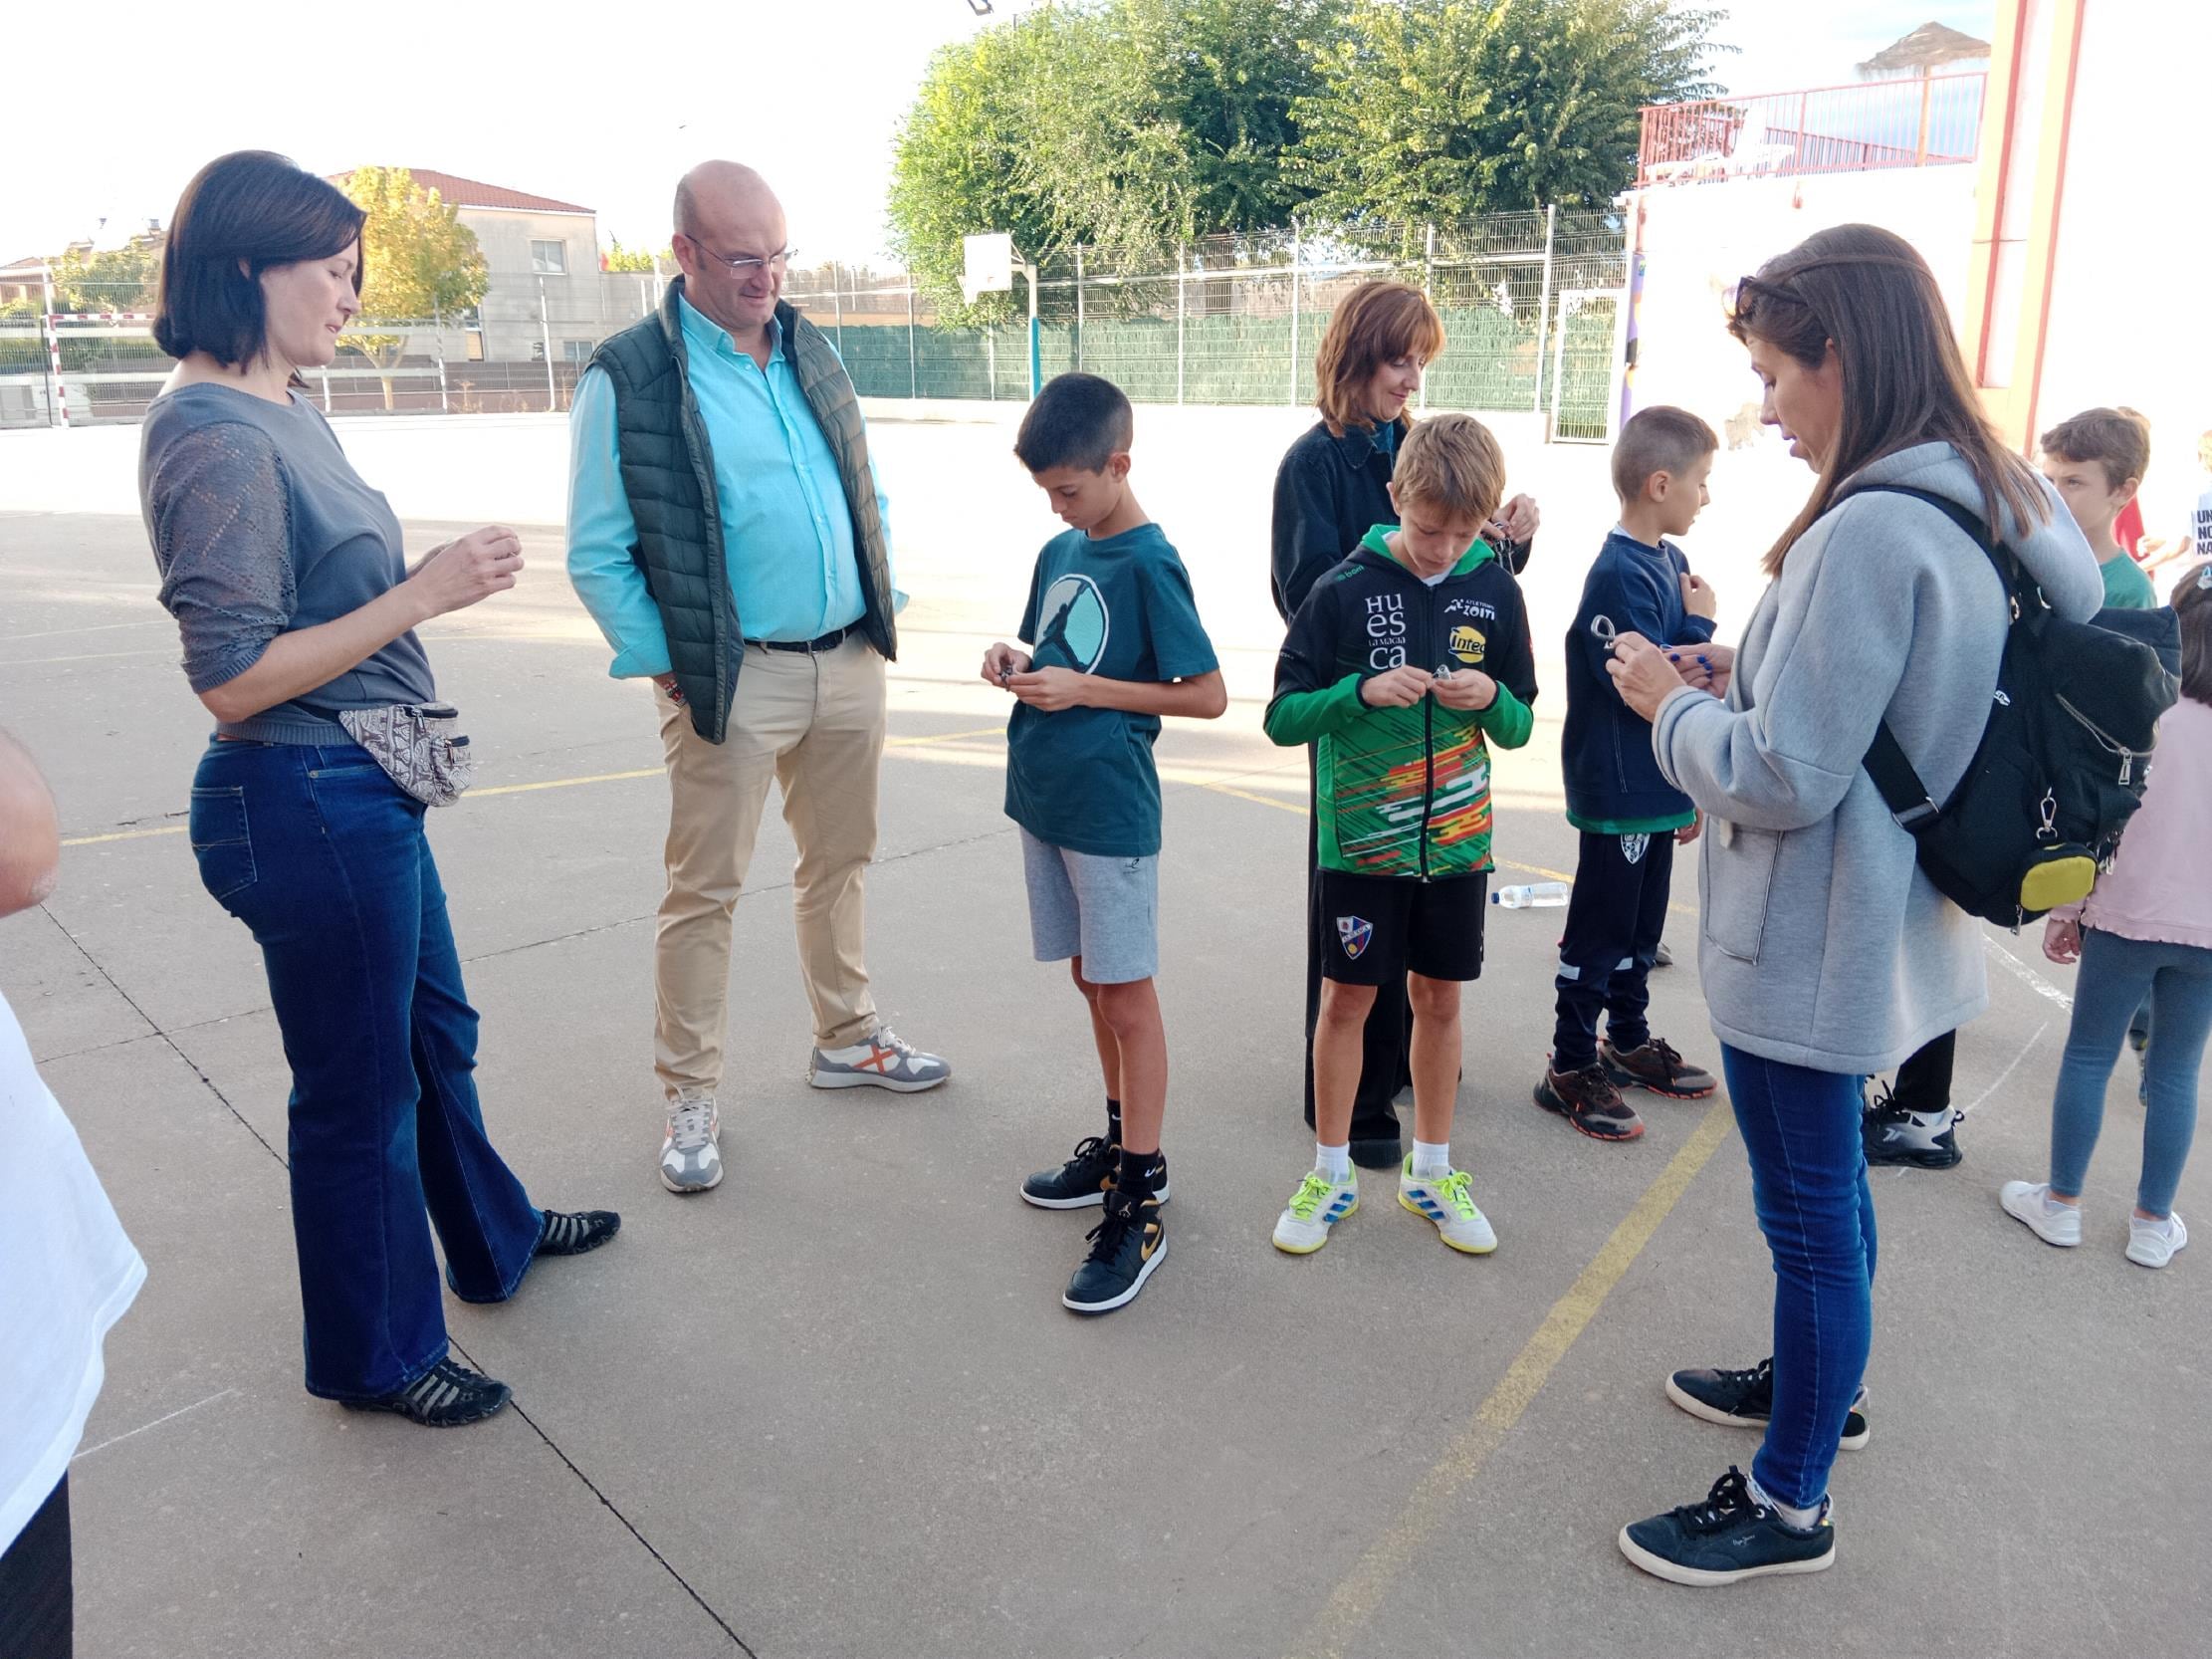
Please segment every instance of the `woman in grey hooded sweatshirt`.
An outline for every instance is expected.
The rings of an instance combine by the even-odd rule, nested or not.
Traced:
[[[1886,489],[1929,491],[1992,523],[2058,611],[2086,620],[2102,602],[2096,559],[2053,490],[2005,445],[1983,416],[1933,276],[1910,244],[1880,228],[1853,224],[1820,232],[1739,283],[1729,324],[1765,389],[1762,416],[1819,475],[1810,499],[1765,558],[1771,580],[1734,652],[1705,650],[1709,668],[1624,635],[1609,668],[1625,701],[1652,721],[1658,763],[1711,821],[1701,848],[1701,978],[1777,1278],[1773,1356],[1751,1369],[1676,1371],[1668,1396],[1697,1417],[1766,1431],[1748,1478],[1731,1468],[1705,1500],[1625,1528],[1620,1546],[1638,1566],[1680,1583],[1720,1583],[1765,1573],[1819,1571],[1835,1560],[1827,1479],[1839,1446],[1865,1443],[1859,1396],[1870,1344],[1876,1230],[1860,1131],[1862,1080],[1975,1017],[1987,1004],[1981,929],[1918,871],[1912,837],[1894,823],[1861,762],[1884,718],[1938,802],[1961,781],[1986,724],[2008,626],[2008,599],[1985,554],[1939,507]]]

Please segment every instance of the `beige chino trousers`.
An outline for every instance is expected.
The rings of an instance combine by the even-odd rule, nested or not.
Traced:
[[[671,789],[671,818],[665,852],[667,883],[656,931],[656,1072],[671,1100],[681,1090],[718,1091],[722,1079],[728,1013],[734,911],[747,874],[772,780],[780,787],[784,818],[796,843],[793,910],[797,947],[818,1046],[830,1050],[858,1043],[878,1026],[864,959],[864,872],[876,849],[879,772],[886,731],[885,662],[866,638],[854,634],[822,654],[774,651],[749,643],[724,744],[709,744],[693,728],[690,711],[655,689]]]

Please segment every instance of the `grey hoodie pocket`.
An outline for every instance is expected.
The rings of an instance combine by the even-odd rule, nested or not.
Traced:
[[[1702,926],[1704,934],[1723,954],[1752,964],[1759,960],[1768,913],[1773,877],[1781,838],[1778,832],[1749,830],[1733,824],[1719,824],[1709,828],[1707,879],[1702,897]]]

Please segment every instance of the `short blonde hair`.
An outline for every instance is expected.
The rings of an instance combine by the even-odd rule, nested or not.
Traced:
[[[1486,523],[1496,512],[1503,495],[1506,465],[1494,435],[1471,415],[1445,412],[1417,422],[1402,446],[1392,479],[1402,514],[1415,502],[1444,513]]]

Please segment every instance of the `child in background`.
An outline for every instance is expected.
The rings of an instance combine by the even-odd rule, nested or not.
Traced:
[[[1320,902],[1334,929],[1313,1043],[1317,1159],[1277,1221],[1272,1242],[1287,1254],[1312,1254],[1359,1201],[1349,1142],[1365,1022],[1382,984],[1404,983],[1413,1012],[1414,1148],[1400,1169],[1400,1204],[1433,1223],[1447,1247],[1471,1255],[1495,1250],[1496,1235],[1473,1201],[1466,1172],[1451,1168],[1449,1141],[1461,1063],[1460,986],[1480,973],[1492,827],[1488,739],[1510,749],[1526,744],[1536,689],[1526,615],[1518,587],[1480,536],[1502,495],[1504,461],[1493,436],[1470,416],[1446,413],[1419,423],[1405,440],[1389,491],[1401,525],[1376,525],[1352,555],[1319,578],[1291,620],[1264,728],[1283,747],[1316,742]]]
[[[1665,536],[1686,534],[1708,499],[1707,482],[1718,441],[1706,422],[1683,409],[1661,406],[1641,410],[1625,424],[1613,453],[1611,470],[1622,518],[1597,555],[1566,641],[1568,703],[1562,738],[1567,819],[1581,834],[1578,861],[1561,945],[1553,1052],[1534,1098],[1590,1138],[1617,1141],[1641,1137],[1645,1123],[1620,1092],[1625,1084],[1681,1100],[1709,1095],[1717,1081],[1649,1031],[1649,985],[1666,915],[1674,846],[1695,839],[1699,819],[1689,799],[1664,779],[1652,752],[1652,726],[1622,701],[1604,667],[1617,634],[1633,632],[1659,645],[1691,648],[1713,637],[1714,595]],[[1601,1048],[1596,1032],[1603,1011],[1609,1038]]]
[[[1051,1210],[1103,1206],[1105,1214],[1061,1302],[1072,1310],[1097,1315],[1132,1302],[1166,1255],[1160,1208],[1169,1192],[1160,1139],[1168,1077],[1166,1041],[1156,986],[1161,793],[1151,750],[1163,715],[1215,719],[1226,709],[1226,693],[1182,561],[1129,488],[1134,415],[1126,395],[1100,376],[1070,372],[1048,382],[1018,428],[1015,453],[1068,528],[1038,554],[1019,635],[1031,651],[996,642],[985,652],[982,678],[1018,698],[1008,725],[1005,812],[1020,828],[1035,959],[1068,962],[1087,1009],[1104,1076],[1108,1135],[1084,1139],[1061,1168],[1031,1175],[1020,1187],[1024,1201]]]
[[[2044,950],[2056,962],[2081,964],[2070,1033],[2056,1088],[2049,1181],[2008,1181],[1998,1195],[2003,1208],[2049,1244],[2072,1248],[2082,1240],[2081,1194],[2101,1123],[2105,1090],[2131,1013],[2148,993],[2155,1011],[2145,1061],[2146,1109],[2142,1163],[2125,1255],[2144,1268],[2164,1268],[2189,1239],[2172,1202],[2194,1135],[2198,1073],[2212,1026],[2212,884],[2204,880],[2203,833],[2212,817],[2212,564],[2186,573],[2172,599],[2182,628],[2182,698],[2161,720],[2149,783],[2111,866],[2084,903],[2054,911],[2048,920]]]
[[[2157,605],[2156,592],[2143,572],[2114,537],[2114,524],[2122,510],[2134,501],[2149,461],[2148,428],[2140,416],[2116,408],[2099,407],[2080,413],[2041,435],[2042,472],[2058,489],[2100,563],[2107,608],[2149,609]]]

